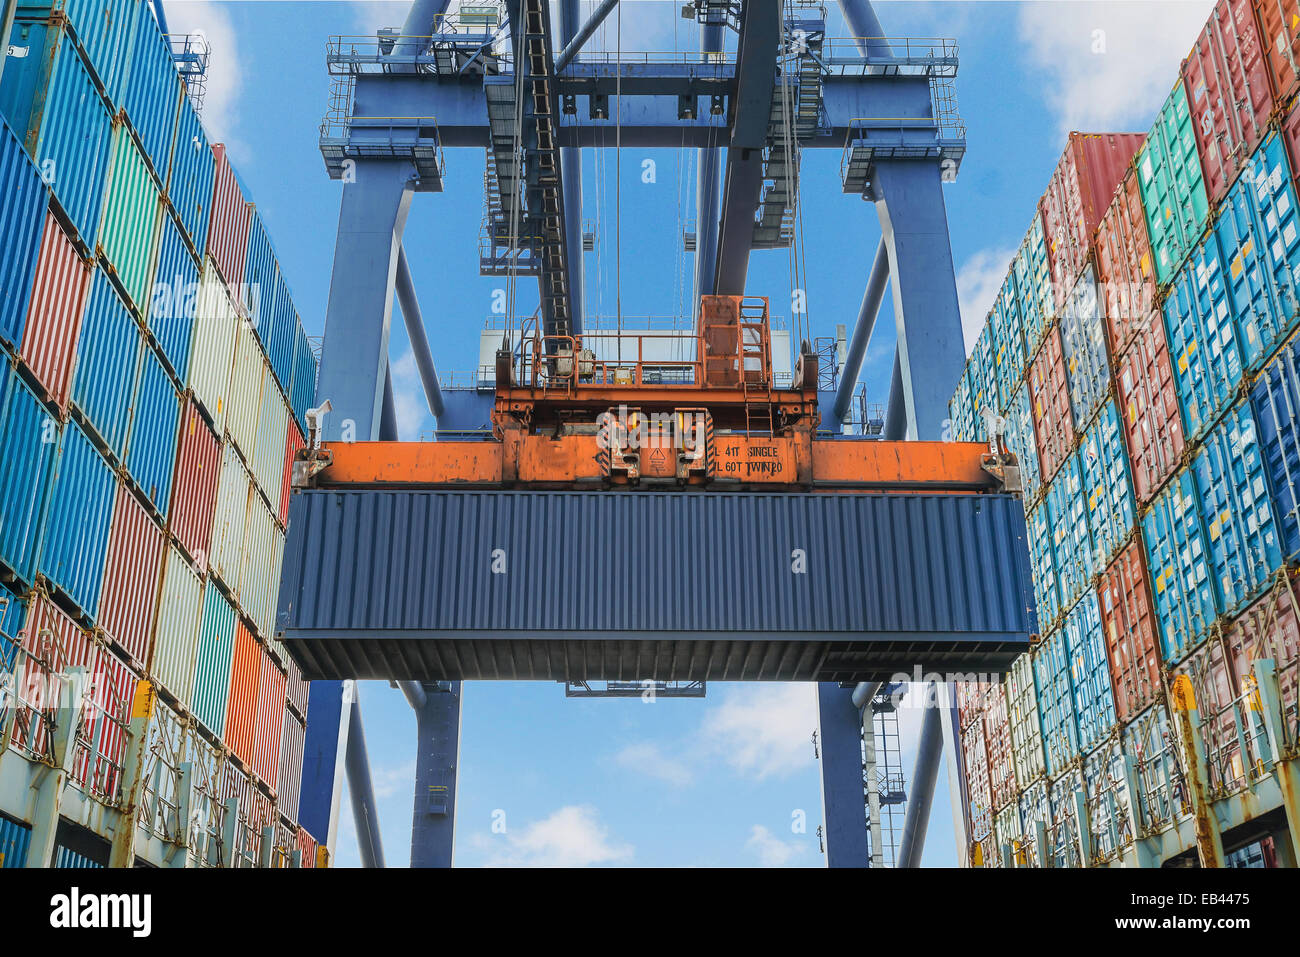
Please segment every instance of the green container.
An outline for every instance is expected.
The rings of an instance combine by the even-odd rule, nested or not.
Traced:
[[[1158,282],[1163,285],[1171,281],[1185,258],[1204,232],[1208,218],[1209,206],[1190,112],[1184,87],[1179,81],[1162,107],[1138,157],[1137,164],[1142,202],[1144,206]]]
[[[155,262],[155,246],[162,208],[160,194],[149,168],[125,124],[119,123],[115,126],[110,177],[106,204],[99,242],[105,257],[138,313],[143,314],[149,298]]]

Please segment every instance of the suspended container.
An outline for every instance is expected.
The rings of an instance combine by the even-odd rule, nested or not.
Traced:
[[[0,562],[23,590],[34,584],[58,445],[59,424],[8,364],[0,367],[0,392],[3,396],[3,415],[0,419]]]
[[[49,400],[58,405],[60,412],[66,409],[76,351],[76,346],[89,280],[89,269],[51,212],[47,217],[36,273],[36,278],[19,354]]]
[[[1297,678],[1300,671],[1300,600],[1295,576],[1280,570],[1274,577],[1266,593],[1229,624],[1224,631],[1224,643],[1237,688],[1244,692],[1258,688],[1254,663],[1265,659],[1272,660],[1280,691],[1282,714],[1297,715]]]
[[[132,59],[132,45],[136,32],[136,24],[143,8],[142,0],[31,0],[18,0],[17,13],[19,17],[48,17],[59,13],[68,21],[91,66],[98,85],[116,108],[121,105],[123,91]]]
[[[209,732],[218,737],[224,737],[226,725],[237,617],[234,609],[218,589],[210,585],[204,589],[204,602],[199,626],[192,697],[192,714]]]
[[[1107,647],[1117,718],[1126,723],[1155,701],[1161,689],[1161,657],[1156,638],[1156,622],[1151,599],[1141,540],[1134,539],[1099,579],[1098,592],[1100,614]]]
[[[1041,474],[1044,484],[1050,483],[1063,462],[1068,458],[1074,446],[1075,435],[1059,327],[1055,325],[1048,333],[1037,356],[1029,368],[1028,381]]]
[[[1086,499],[1084,493],[1079,455],[1071,454],[1050,487],[1046,498],[1053,539],[1053,556],[1060,592],[1061,610],[1068,610],[1092,580],[1094,569]]]
[[[1142,519],[1142,529],[1155,606],[1162,656],[1166,663],[1178,661],[1205,638],[1218,613],[1213,575],[1202,529],[1200,507],[1192,472],[1182,468],[1156,497]]]
[[[1047,502],[1043,502],[1026,515],[1032,578],[1039,622],[1045,627],[1055,621],[1061,610],[1060,588],[1055,568],[1054,541]]]
[[[1218,593],[1218,608],[1223,614],[1234,615],[1258,595],[1284,562],[1267,486],[1267,471],[1249,402],[1243,401],[1234,406],[1207,436],[1192,462],[1209,556]]]
[[[1167,346],[1162,316],[1157,308],[1144,324],[1144,330],[1132,339],[1126,352],[1117,359],[1115,374],[1117,398],[1125,432],[1135,497],[1139,505],[1145,505],[1179,464],[1185,445],[1177,388]]]
[[[1132,168],[1125,175],[1099,224],[1095,239],[1097,274],[1102,311],[1105,318],[1111,356],[1119,356],[1127,349],[1134,336],[1142,330],[1155,308],[1156,288],[1150,245],[1137,174]]]
[[[1236,395],[1242,376],[1242,364],[1228,292],[1216,242],[1212,235],[1197,245],[1187,263],[1178,274],[1164,306],[1167,343],[1174,371],[1175,384],[1183,414],[1185,435],[1192,441],[1199,440]]]
[[[1124,727],[1121,744],[1124,755],[1131,761],[1137,786],[1135,815],[1139,834],[1159,834],[1190,811],[1190,799],[1181,770],[1177,732],[1172,727],[1165,705],[1157,702]]]
[[[1191,117],[1183,84],[1179,79],[1163,106],[1137,158],[1138,176],[1158,282],[1162,285],[1172,281],[1190,251],[1201,238],[1208,217],[1209,207]]]
[[[109,541],[98,625],[104,634],[138,670],[143,671],[150,662],[150,644],[158,599],[165,537],[162,530],[125,484],[118,484]]]
[[[163,566],[161,586],[153,632],[153,653],[150,669],[151,676],[175,699],[183,710],[190,710],[196,672],[196,653],[204,607],[204,584],[200,574],[174,545],[167,545]]]
[[[29,303],[49,198],[48,190],[20,141],[6,122],[0,119],[0,194],[6,197],[5,207],[0,211],[0,342],[12,350],[20,344]]]
[[[1258,369],[1300,321],[1300,291],[1296,277],[1300,274],[1300,235],[1297,231],[1296,191],[1280,136],[1272,132],[1247,161],[1241,177],[1230,191],[1215,226],[1231,296],[1236,331],[1244,366],[1250,372]]]
[[[1073,692],[1080,750],[1087,752],[1107,736],[1116,723],[1115,708],[1108,667],[1105,636],[1102,629],[1097,596],[1090,589],[1070,612],[1064,624],[1066,647],[1070,660],[1070,681]]]
[[[174,147],[167,188],[167,194],[193,250],[201,259],[207,244],[214,191],[215,160],[203,127],[189,96],[181,95],[179,104]]]
[[[113,470],[74,420],[64,427],[54,476],[49,514],[39,565],[40,572],[69,599],[85,619],[93,621],[98,616],[107,552],[107,547],[116,494],[116,484]]]
[[[1065,303],[1060,328],[1065,359],[1072,414],[1076,429],[1082,432],[1110,391],[1110,372],[1107,359],[1104,327],[1092,267],[1087,264]]]
[[[137,19],[130,69],[125,86],[123,108],[128,121],[142,143],[143,150],[160,184],[166,184],[170,170],[170,163],[182,90],[180,81],[167,38],[163,36],[154,15],[145,10]]]
[[[206,252],[214,260],[221,275],[234,294],[235,301],[242,301],[240,286],[244,280],[244,270],[250,226],[251,210],[224,145],[218,144],[211,149],[215,158],[214,187],[211,218]]]
[[[1022,790],[1027,788],[1045,773],[1043,744],[1031,655],[1026,653],[1015,660],[1006,678],[1006,695],[1013,756],[1013,765],[1017,783]]]
[[[211,540],[210,568],[232,592],[237,589],[242,566],[245,528],[250,496],[252,492],[250,480],[233,446],[227,442],[223,449],[221,473],[218,483]]]
[[[186,400],[182,413],[179,442],[169,519],[170,530],[181,546],[203,571],[207,567],[222,455],[219,439],[210,431],[191,397]]]
[[[229,396],[229,409],[225,421],[227,433],[238,448],[246,463],[253,463],[256,451],[263,390],[268,387],[268,368],[249,321],[242,320],[238,323]],[[269,388],[274,389],[274,384],[270,383]]]
[[[138,315],[145,315],[151,293],[151,281],[155,264],[155,242],[163,209],[159,192],[143,156],[139,151],[126,126],[119,123],[114,128],[113,155],[99,244],[114,273]]]
[[[136,384],[125,462],[131,478],[161,516],[168,513],[176,452],[180,398],[157,353],[151,348],[144,348]]]
[[[172,374],[182,382],[189,367],[191,342],[194,332],[199,294],[199,267],[172,215],[165,210],[161,218],[157,268],[146,315],[148,327],[153,334]]]
[[[291,406],[298,426],[305,436],[307,432],[306,411],[314,406],[317,371],[317,359],[311,344],[299,319],[295,321],[292,383],[289,393]]]
[[[1253,0],[1252,5],[1256,13],[1261,45],[1266,55],[1269,79],[1275,102],[1284,104],[1288,102],[1300,86],[1300,4],[1295,0]]]
[[[1108,399],[1084,436],[1079,452],[1087,514],[1087,523],[1092,536],[1093,568],[1103,568],[1129,538],[1135,525],[1135,507],[1130,486],[1125,441],[1114,402]]]
[[[1025,365],[1025,349],[1014,276],[1011,272],[1005,279],[994,306],[990,321],[993,328],[994,374],[998,392],[997,410],[1004,414],[1014,402],[1016,390],[1022,382]]]
[[[207,260],[202,276],[187,384],[192,387],[195,399],[208,415],[218,433],[222,431],[225,421],[237,331],[239,323],[234,306],[212,261]]]
[[[1064,630],[1058,630],[1032,652],[1032,661],[1047,775],[1054,778],[1079,756],[1079,733],[1070,681],[1070,663]]]
[[[1005,440],[1009,449],[1017,458],[1026,502],[1032,503],[1038,500],[1042,486],[1034,428],[1032,408],[1027,383],[1022,382],[1016,391],[1005,417]],[[285,518],[287,521],[287,508],[288,484],[293,456],[305,443],[302,437],[291,427],[290,432],[290,447],[286,456],[285,501]]]
[[[1288,562],[1300,556],[1300,517],[1297,513],[1297,488],[1300,484],[1300,335],[1291,339],[1257,378],[1251,391],[1251,404],[1258,427],[1258,438],[1265,462],[1269,489],[1274,505],[1283,552]]]
[[[132,399],[142,348],[142,338],[137,324],[101,265],[94,270],[77,346],[77,355],[71,394],[72,405],[86,419],[97,442],[119,460],[124,453]]]

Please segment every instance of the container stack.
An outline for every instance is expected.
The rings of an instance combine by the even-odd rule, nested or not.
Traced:
[[[42,760],[52,745],[46,727],[60,696],[54,674],[84,666],[91,683],[70,777],[82,796],[116,810],[133,800],[138,810],[137,851],[184,847],[196,867],[216,862],[226,803],[236,798],[239,817],[230,864],[315,862],[315,841],[297,826],[307,685],[272,633],[289,499],[288,471],[314,391],[316,360],[260,215],[221,145],[211,146],[149,4],[136,0],[20,0],[9,44],[26,55],[8,57],[0,91],[0,191],[6,199],[0,227],[0,654],[5,671],[12,673],[21,648],[24,662],[2,760]],[[127,794],[131,703],[139,681],[150,680],[158,696],[148,728],[140,792]],[[0,807],[0,852],[4,866],[20,866],[26,855],[24,808]],[[60,847],[55,859],[106,862],[108,850],[102,833]],[[182,764],[193,766],[191,818],[178,821]],[[265,828],[275,835],[273,849],[261,847]]]
[[[1216,800],[1253,787],[1268,763],[1254,662],[1274,660],[1286,725],[1297,721],[1296,685],[1300,659],[1296,574],[1300,543],[1296,491],[1300,476],[1300,225],[1296,210],[1300,147],[1298,4],[1258,0],[1219,0],[1147,134],[1071,134],[951,402],[951,429],[956,440],[987,441],[991,422],[1020,459],[1041,638],[1003,681],[961,689],[959,706],[972,863],[1071,866],[1150,861],[1136,845],[1174,828],[1193,811],[1170,693],[1178,676],[1189,676],[1199,712],[1208,791]]]

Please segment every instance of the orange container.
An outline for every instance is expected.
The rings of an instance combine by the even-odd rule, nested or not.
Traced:
[[[1269,79],[1275,102],[1285,104],[1300,87],[1300,0],[1253,0],[1252,4],[1256,16],[1261,46],[1267,57]]]

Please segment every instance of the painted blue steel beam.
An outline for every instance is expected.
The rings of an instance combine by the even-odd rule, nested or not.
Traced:
[[[833,422],[840,423],[848,412],[889,278],[889,257],[882,237],[877,246],[863,298],[850,342],[845,363],[840,375],[832,416]]]
[[[346,752],[346,771],[354,822],[362,866],[368,868],[383,868],[385,865],[376,804],[359,700],[354,699],[351,706],[349,720],[349,733]]]
[[[404,248],[399,249],[398,267],[395,283],[395,290],[404,321],[413,355],[416,363],[430,412],[438,420],[444,413],[444,405],[440,387],[431,353],[427,335]]]
[[[861,747],[862,712],[852,701],[854,689],[842,687],[838,682],[819,682],[817,688],[825,847],[828,868],[865,868],[868,863],[868,841]]]
[[[454,855],[454,828],[461,721],[462,682],[438,682],[424,685],[425,702],[417,711],[417,753],[410,863],[411,867],[451,867]]]
[[[700,296],[714,287],[720,210],[719,195],[720,147],[715,146],[698,150],[697,157],[696,251],[694,292],[692,307],[693,313],[697,312]],[[720,52],[723,45],[723,31],[720,25],[701,26],[700,41],[702,53]],[[721,143],[721,130],[711,129],[715,143]]]
[[[892,53],[890,46],[884,39],[884,32],[879,20],[869,0],[839,0],[839,5],[851,35],[858,40],[858,46],[863,52],[888,58]]]
[[[402,28],[401,35],[393,50],[394,54],[413,55],[423,52],[422,48],[435,31],[435,21],[444,14],[449,4],[449,0],[413,0]]]
[[[562,40],[563,48],[555,60],[554,73],[561,74],[580,51],[582,47],[618,4],[620,0],[602,0],[587,21],[579,24],[579,9],[577,0],[562,0],[564,27],[562,31]]]
[[[561,149],[561,169],[565,214],[566,246],[566,261],[568,268],[571,327],[575,335],[583,331],[585,279],[583,236],[583,193],[581,148]],[[560,41],[567,46],[574,38],[579,28],[580,0],[562,0],[560,7]],[[554,72],[559,73],[564,67],[557,61]]]
[[[934,685],[926,686],[927,704],[925,708],[897,860],[897,867],[908,868],[920,867],[931,810],[932,799],[943,749],[942,710],[938,700],[931,707],[928,699],[935,691]]]

